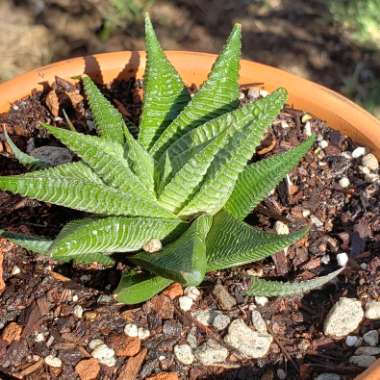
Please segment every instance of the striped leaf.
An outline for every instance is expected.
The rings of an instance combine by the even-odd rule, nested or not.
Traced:
[[[163,290],[173,282],[173,280],[151,274],[131,272],[124,273],[117,288],[114,292],[114,295],[117,301],[128,305],[144,302]]]
[[[181,221],[173,219],[163,219],[144,217],[106,217],[94,219],[89,218],[73,221],[67,224],[58,235],[50,249],[50,253],[53,258],[57,259],[69,257],[73,258],[79,255],[97,252],[111,253],[114,252],[129,252],[141,249],[143,245],[154,239],[162,240],[178,226]]]
[[[246,264],[257,261],[262,260],[287,247],[303,237],[308,231],[308,227],[287,235],[279,235],[261,231],[250,226],[243,222],[236,219],[225,211],[220,211],[214,218],[214,222],[206,240],[207,254],[207,269],[213,271]]]
[[[203,280],[206,270],[206,249],[205,240],[212,223],[212,217],[204,214],[194,221],[190,227],[179,239],[165,247],[162,251],[155,254],[150,254],[141,252],[132,257],[131,261],[146,268],[150,271],[161,276],[183,283],[185,285],[191,285],[195,286],[200,284]]]
[[[140,126],[139,141],[143,147],[149,150],[153,144],[169,124],[174,120],[184,107],[190,101],[190,96],[181,78],[175,69],[165,56],[161,48],[148,15],[145,17],[145,39],[147,59],[144,77],[144,100],[142,113],[140,121]]]
[[[237,23],[234,27],[224,49],[212,67],[209,77],[192,99],[178,116],[162,133],[149,152],[157,159],[169,145],[179,137],[188,131],[218,116],[230,111],[238,106],[239,100],[239,88],[238,81],[241,45],[241,29]]]
[[[247,104],[233,111],[224,114],[188,132],[171,144],[161,157],[160,161],[157,164],[158,189],[158,194],[168,182],[183,166],[187,162],[196,154],[205,147],[208,142],[217,136],[225,129],[233,128],[237,131],[241,129],[251,122],[254,123],[259,123],[260,119],[269,107],[273,103],[284,97],[283,91],[276,91],[268,96],[259,100]]]
[[[153,199],[153,195],[150,195],[149,191],[140,180],[132,171],[129,166],[128,162],[124,157],[124,150],[122,146],[114,142],[96,137],[62,129],[47,125],[43,125],[50,133],[64,144],[71,150],[80,156],[87,165],[108,185],[124,192],[129,192],[133,193],[141,198]]]
[[[140,197],[132,193],[124,193],[111,187],[104,185],[100,179],[96,176],[88,166],[81,162],[58,165],[56,167],[13,176],[4,176],[0,177],[0,189],[6,191],[23,195],[42,201],[96,214],[113,215],[151,216],[169,218],[174,218],[173,214],[159,207],[157,203]]]
[[[105,97],[92,80],[87,76],[81,77],[86,97],[99,135],[103,138],[121,145],[124,145],[124,134],[123,129],[125,125],[122,115]]]
[[[48,254],[49,249],[53,243],[53,240],[46,238],[38,236],[26,235],[17,233],[13,233],[8,231],[0,230],[0,237],[3,237],[20,246],[28,250],[39,254],[50,258],[49,252]],[[89,254],[79,255],[75,257],[74,262],[82,264],[90,264],[96,262],[103,265],[107,266],[111,266],[115,263],[112,258],[101,253],[95,253]],[[63,258],[59,261],[67,262],[72,260],[71,256],[66,258]]]
[[[43,168],[49,165],[37,158],[27,154],[23,152],[14,144],[12,140],[9,136],[7,132],[6,128],[3,128],[6,141],[11,148],[14,155],[16,159],[19,163],[27,168],[32,169],[36,169]]]
[[[246,294],[250,296],[282,297],[287,297],[291,296],[302,295],[322,286],[329,282],[341,273],[345,268],[341,268],[327,275],[318,277],[314,279],[300,282],[295,282],[291,283],[289,282],[271,281],[265,280],[260,278],[252,277],[252,282],[250,287]]]
[[[250,165],[240,174],[233,191],[224,208],[232,215],[237,218],[242,220],[250,213],[252,209],[266,197],[274,187],[276,187],[280,182],[299,162],[311,147],[315,141],[315,136],[311,136],[303,143],[287,152],[278,154]]]

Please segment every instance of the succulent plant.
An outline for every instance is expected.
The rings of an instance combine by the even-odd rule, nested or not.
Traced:
[[[70,130],[47,125],[42,126],[79,157],[79,161],[46,168],[45,164],[26,155],[14,146],[16,158],[29,167],[42,168],[25,174],[0,177],[0,189],[39,200],[87,212],[90,216],[67,223],[54,240],[41,237],[28,236],[0,230],[0,235],[32,251],[48,256],[52,259],[84,263],[97,262],[112,266],[115,253],[126,253],[126,260],[137,267],[124,273],[115,294],[120,302],[131,304],[141,302],[153,296],[174,281],[187,285],[199,285],[206,273],[262,260],[285,248],[305,235],[308,227],[284,236],[261,231],[245,223],[244,219],[302,158],[314,143],[314,135],[291,150],[254,163],[248,164],[257,146],[285,103],[287,96],[285,89],[278,89],[268,96],[239,107],[239,90],[238,79],[241,43],[240,26],[235,26],[222,52],[217,59],[206,81],[192,98],[184,83],[161,49],[148,16],[146,20],[146,39],[147,63],[144,78],[144,99],[137,140],[133,137],[121,115],[87,76],[82,77],[83,87],[99,136],[87,135]],[[291,295],[307,291],[328,281],[338,274],[339,270],[326,276],[299,284],[283,284],[261,279],[254,280],[247,294],[254,295]]]

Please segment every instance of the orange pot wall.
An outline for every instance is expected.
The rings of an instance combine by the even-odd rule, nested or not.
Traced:
[[[285,87],[289,93],[289,103],[295,107],[311,113],[325,121],[333,128],[341,131],[348,135],[360,144],[367,146],[380,158],[380,121],[364,110],[343,96],[313,82],[303,79],[279,69],[254,62],[241,60],[240,81],[241,85],[260,84],[266,89],[270,91],[280,86]],[[6,112],[12,102],[30,94],[31,90],[35,88],[40,89],[44,82],[52,82],[55,75],[67,79],[86,73],[93,77],[96,81],[107,83],[117,78],[125,79],[133,75],[141,79],[145,66],[145,52],[129,52],[125,51],[71,59],[49,65],[21,75],[9,81],[0,84],[0,112]],[[178,51],[167,51],[168,57],[188,84],[194,83],[199,84],[204,81],[216,57],[212,54]]]

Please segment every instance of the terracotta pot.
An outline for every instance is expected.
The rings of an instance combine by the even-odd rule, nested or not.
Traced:
[[[311,113],[323,120],[327,121],[330,126],[347,134],[357,142],[368,147],[380,158],[380,121],[358,106],[341,95],[317,84],[275,68],[254,62],[241,60],[240,81],[241,85],[260,84],[266,89],[270,91],[280,86],[285,87],[289,93],[289,103],[295,107]],[[0,84],[0,113],[8,110],[10,103],[30,94],[31,90],[35,88],[40,89],[44,83],[52,81],[56,75],[65,79],[69,79],[84,73],[88,74],[98,81],[107,83],[116,78],[125,79],[133,75],[141,78],[145,67],[145,52],[116,52],[71,59],[52,64],[21,75],[9,81]],[[212,54],[179,51],[170,51],[166,54],[188,84],[194,83],[199,84],[205,79],[215,58]]]
[[[327,122],[329,126],[346,134],[358,143],[370,148],[380,160],[380,121],[357,105],[341,95],[329,89],[276,68],[250,61],[242,60],[240,72],[240,85],[259,85],[270,91],[281,86],[286,88],[289,93],[289,103],[295,107],[308,112]],[[107,83],[115,79],[126,79],[132,76],[142,78],[145,67],[145,52],[121,52],[109,53],[71,59],[55,63],[20,75],[13,79],[0,84],[0,112],[7,112],[11,103],[29,95],[33,89],[42,89],[45,83],[51,83],[55,76],[74,81],[73,77],[86,73],[98,82]],[[180,73],[187,84],[200,84],[205,80],[213,62],[217,56],[211,54],[180,51],[168,51],[167,56]],[[359,376],[355,380],[373,380],[380,379],[380,359]]]

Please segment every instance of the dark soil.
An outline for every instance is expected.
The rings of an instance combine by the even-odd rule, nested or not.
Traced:
[[[173,345],[185,341],[191,327],[196,325],[198,344],[210,336],[221,341],[225,334],[203,326],[196,322],[189,312],[185,313],[179,309],[178,302],[161,295],[135,308],[118,305],[112,300],[112,290],[117,285],[123,264],[107,270],[98,265],[84,266],[56,263],[30,253],[0,238],[0,254],[4,255],[4,278],[6,286],[0,297],[0,331],[15,321],[21,330],[19,336],[10,342],[0,338],[0,378],[55,379],[76,379],[75,366],[81,360],[90,357],[88,343],[98,337],[111,347],[119,347],[125,324],[130,321],[150,330],[152,336],[141,343],[143,347],[135,361],[120,355],[114,367],[101,366],[100,379],[124,379],[122,373],[128,365],[137,367],[138,379],[143,379],[159,371],[174,371],[184,379],[277,379],[277,369],[283,369],[288,379],[310,379],[319,373],[334,372],[349,380],[363,370],[347,362],[356,349],[345,346],[344,339],[336,340],[323,335],[323,322],[332,305],[342,296],[355,297],[363,302],[380,297],[380,200],[378,175],[364,175],[360,168],[360,159],[353,159],[342,152],[352,152],[356,145],[350,139],[331,129],[322,121],[314,118],[305,124],[302,111],[285,107],[257,151],[256,160],[293,147],[306,138],[306,124],[319,136],[319,141],[302,162],[276,190],[248,217],[248,221],[266,230],[272,230],[276,219],[286,223],[291,231],[308,224],[312,227],[309,236],[268,260],[232,270],[209,274],[200,287],[202,294],[192,310],[210,308],[218,304],[211,291],[216,282],[221,282],[238,303],[228,314],[232,318],[241,317],[251,326],[249,307],[254,298],[244,296],[250,274],[289,280],[310,279],[337,269],[336,253],[347,252],[350,258],[347,268],[337,280],[303,297],[277,298],[257,308],[266,320],[275,340],[267,357],[259,360],[245,360],[232,351],[227,362],[220,366],[206,367],[193,364],[190,368],[177,362],[173,353]],[[60,107],[59,113],[54,115],[46,100],[51,88],[15,103],[9,113],[0,117],[1,128],[6,128],[13,139],[21,148],[59,144],[38,127],[44,121],[60,127],[65,124],[62,112],[63,107],[78,130],[93,133],[93,125],[84,100],[76,102],[72,95],[79,90],[58,79],[53,89],[58,96]],[[26,233],[54,236],[66,222],[78,216],[78,212],[0,192],[0,228]],[[137,125],[141,102],[141,82],[117,82],[104,90],[127,119]],[[21,173],[25,170],[10,157],[8,146],[0,140],[0,171],[1,175]],[[380,322],[365,320],[357,331],[357,336],[380,327]],[[47,367],[43,359],[51,354],[62,359],[62,368]],[[73,310],[78,304],[84,309],[83,318],[77,318]],[[350,180],[350,185],[343,189],[338,182],[344,176]],[[245,96],[243,103],[248,97],[248,89],[241,89]],[[331,259],[327,264],[326,255]]]

